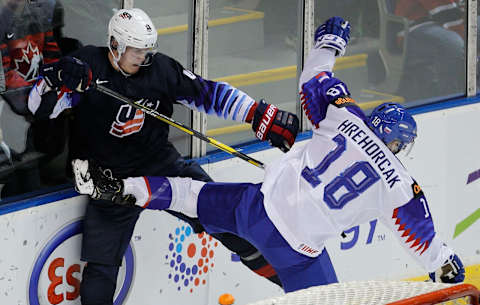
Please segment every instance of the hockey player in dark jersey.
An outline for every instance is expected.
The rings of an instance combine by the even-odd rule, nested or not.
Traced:
[[[58,63],[41,67],[41,76],[30,93],[29,108],[37,119],[54,118],[67,108],[73,108],[74,116],[72,157],[93,160],[117,177],[145,175],[158,175],[188,177],[203,181],[212,181],[197,163],[187,163],[168,140],[168,125],[108,96],[89,88],[92,80],[100,82],[105,86],[168,116],[172,115],[174,103],[180,103],[190,108],[220,117],[241,122],[251,122],[254,115],[261,118],[274,112],[274,116],[261,132],[257,132],[261,124],[258,120],[252,126],[256,135],[287,152],[294,142],[298,128],[298,117],[263,102],[257,103],[245,93],[225,83],[206,80],[185,69],[175,60],[165,55],[151,52],[156,45],[157,33],[149,17],[141,9],[125,9],[117,11],[108,23],[108,47],[87,46],[61,59]],[[85,217],[81,258],[89,263],[84,268],[80,294],[83,305],[112,305],[118,269],[140,213],[144,209],[111,209],[111,202],[99,200],[88,203]],[[279,284],[275,271],[252,245],[232,234],[213,235],[228,248],[239,255],[243,263],[255,272]],[[190,223],[196,232],[204,230],[197,220],[178,213],[171,212]]]

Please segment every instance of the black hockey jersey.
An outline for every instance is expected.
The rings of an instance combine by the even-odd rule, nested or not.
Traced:
[[[101,165],[112,170],[115,175],[121,177],[159,173],[157,169],[168,165],[179,157],[179,153],[168,140],[169,126],[133,107],[95,90],[88,90],[82,94],[57,91],[52,100],[52,93],[43,80],[39,79],[29,95],[29,109],[38,118],[56,118],[63,110],[73,107],[75,116],[73,130],[74,147],[73,158],[94,159]],[[206,80],[185,69],[175,60],[158,52],[153,56],[151,65],[143,67],[135,74],[127,77],[114,69],[108,58],[108,48],[88,46],[74,52],[73,56],[89,64],[92,70],[94,80],[104,81],[103,85],[125,96],[140,102],[146,106],[168,116],[172,116],[174,103],[181,103],[193,109],[224,118],[244,122],[254,100],[243,92],[225,83]]]

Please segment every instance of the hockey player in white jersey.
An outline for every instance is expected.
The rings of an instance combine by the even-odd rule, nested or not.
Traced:
[[[316,45],[311,52],[301,76],[301,88],[302,106],[313,127],[312,139],[302,146],[294,146],[292,150],[267,166],[263,183],[205,183],[188,178],[138,177],[121,180],[105,176],[101,170],[81,160],[75,160],[73,165],[77,189],[81,193],[103,198],[134,195],[137,205],[150,209],[171,209],[199,219],[208,233],[229,232],[246,239],[258,248],[277,272],[286,292],[338,281],[325,246],[326,239],[340,236],[342,231],[359,224],[378,218],[392,230],[406,250],[429,273],[432,280],[450,283],[463,281],[465,271],[461,260],[436,234],[426,198],[420,187],[394,155],[413,142],[416,136],[416,122],[401,105],[391,103],[379,105],[368,118],[349,96],[348,87],[330,72],[337,56],[343,55],[348,40],[349,24],[338,17],[330,19],[316,31]]]

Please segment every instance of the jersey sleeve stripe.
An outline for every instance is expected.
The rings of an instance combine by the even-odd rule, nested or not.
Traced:
[[[239,91],[236,90],[232,91],[229,97],[226,102],[225,106],[224,107],[224,115],[223,113],[224,119],[227,119],[229,116],[232,110],[232,107],[235,103],[238,97],[238,92]]]
[[[252,98],[242,91],[232,86],[225,82],[216,82],[202,79],[201,77],[197,77],[195,80],[202,88],[200,96],[177,96],[176,101],[191,109],[206,113],[210,115],[214,114],[218,117],[224,119],[229,119],[237,121],[244,122],[247,116],[249,110],[252,106],[254,102]]]
[[[241,96],[239,100],[236,105],[235,109],[232,115],[232,119],[236,121],[237,120],[237,116],[240,110],[244,100],[245,100],[245,95],[243,94],[241,94]]]
[[[228,101],[233,91],[234,90],[230,89],[223,88],[223,93],[222,91],[221,97],[218,101],[218,108],[217,112],[219,116],[223,114],[224,116],[224,118],[226,118],[224,114],[226,112],[225,110],[227,109]]]

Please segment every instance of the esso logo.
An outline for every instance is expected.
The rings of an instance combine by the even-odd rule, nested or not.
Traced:
[[[39,296],[45,299],[47,305],[69,304],[69,301],[76,301],[71,303],[75,304],[77,299],[79,299],[81,276],[85,263],[80,261],[78,255],[70,255],[74,251],[78,253],[82,235],[78,234],[64,241],[61,246],[56,248],[48,258],[40,275],[38,287]]]
[[[57,232],[45,245],[38,255],[33,267],[30,277],[28,293],[29,305],[50,305],[63,304],[80,305],[80,284],[85,263],[80,260],[81,234],[83,230],[83,220],[79,220],[66,225]],[[131,285],[134,271],[134,259],[132,247],[129,245],[122,262],[117,280],[117,288],[114,299],[114,305],[119,305],[123,304]]]

